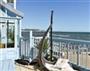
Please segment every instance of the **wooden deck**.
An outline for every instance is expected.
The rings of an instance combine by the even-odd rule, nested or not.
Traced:
[[[34,66],[29,65],[25,65],[17,64],[16,62],[15,68],[16,66],[16,71],[41,71],[38,69]]]

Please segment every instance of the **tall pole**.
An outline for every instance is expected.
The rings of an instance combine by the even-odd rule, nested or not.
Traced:
[[[51,48],[50,53],[51,56],[50,57],[51,62],[52,60],[53,53],[53,49],[52,36],[52,30],[53,18],[53,9],[51,12],[51,18],[50,25],[51,23],[50,35],[50,44]]]

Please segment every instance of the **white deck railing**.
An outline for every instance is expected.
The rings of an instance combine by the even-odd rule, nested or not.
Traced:
[[[87,69],[90,69],[90,41],[80,40],[78,40],[74,39],[76,40],[72,39],[58,38],[54,38],[53,41],[53,55],[57,57],[61,57],[69,59],[70,62],[77,65]]]

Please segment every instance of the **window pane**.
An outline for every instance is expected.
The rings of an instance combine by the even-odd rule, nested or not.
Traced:
[[[7,48],[11,48],[14,47],[15,39],[15,27],[13,22],[8,22],[7,25]]]
[[[0,48],[5,48],[6,44],[6,27],[5,22],[0,22]]]
[[[0,25],[0,49],[1,47],[1,23]]]

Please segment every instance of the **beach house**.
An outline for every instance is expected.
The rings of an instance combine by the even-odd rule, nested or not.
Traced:
[[[15,71],[15,64],[14,64],[15,62],[13,61],[19,57],[19,45],[20,47],[19,43],[21,35],[21,21],[23,17],[23,13],[17,10],[16,5],[16,0],[0,0],[0,71]]]

